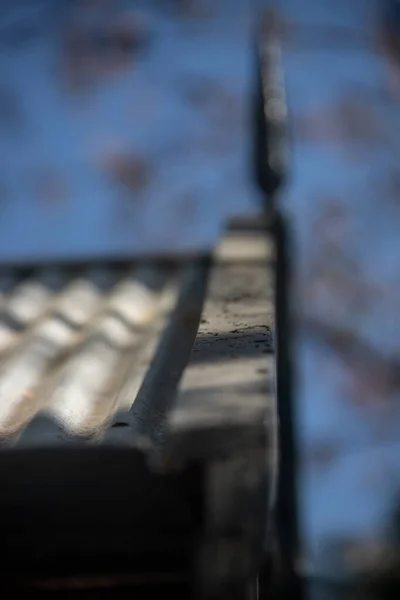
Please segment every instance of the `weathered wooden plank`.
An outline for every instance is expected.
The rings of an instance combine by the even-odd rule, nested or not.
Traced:
[[[273,304],[272,270],[268,260],[271,255],[271,242],[265,235],[252,237],[248,233],[247,238],[250,244],[250,251],[244,262],[237,260],[233,262],[229,261],[229,252],[234,258],[235,238],[227,236],[217,253],[199,329],[188,367],[182,379],[176,403],[169,417],[169,425],[173,446],[178,447],[181,452],[196,453],[213,452],[216,448],[228,452],[232,444],[248,443],[250,438],[264,435],[267,421],[272,420],[275,409],[274,390],[274,363],[272,333],[274,315]]]

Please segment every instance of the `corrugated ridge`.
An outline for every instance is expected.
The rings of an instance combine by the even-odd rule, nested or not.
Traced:
[[[41,273],[18,285],[6,299],[0,321],[10,332],[14,342],[3,352],[0,366],[0,434],[4,442],[15,443],[33,417],[39,413],[47,415],[69,435],[92,436],[103,428],[114,410],[122,368],[165,308],[163,301],[169,273],[153,266],[144,268],[113,269],[109,267],[86,270],[73,276],[65,270],[60,276],[58,286],[53,284],[54,279],[46,278],[54,287],[43,287]],[[9,319],[10,312],[15,311],[15,297],[19,302],[19,314],[26,317],[22,325]],[[28,290],[27,297],[22,295],[21,290]],[[39,295],[43,300],[39,310]]]

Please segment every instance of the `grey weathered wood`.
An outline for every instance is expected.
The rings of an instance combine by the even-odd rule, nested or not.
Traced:
[[[181,382],[175,405],[169,416],[170,445],[178,452],[191,455],[210,453],[215,451],[228,452],[230,448],[253,443],[255,438],[264,436],[275,414],[274,383],[274,358],[272,345],[273,307],[272,271],[269,261],[272,251],[270,243],[266,236],[242,234],[240,242],[248,241],[246,260],[241,260],[240,246],[236,247],[234,235],[226,238],[218,249],[197,337],[193,348],[188,367]]]

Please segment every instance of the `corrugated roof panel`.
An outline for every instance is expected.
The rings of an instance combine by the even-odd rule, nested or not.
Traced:
[[[146,269],[98,267],[74,273],[65,269],[33,273],[17,285],[4,300],[0,321],[3,343],[0,352],[0,435],[7,441],[14,441],[29,422],[39,411],[59,423],[66,432],[75,435],[92,435],[104,426],[115,409],[122,372],[126,363],[133,362],[142,341],[164,310],[169,273],[151,266]]]

